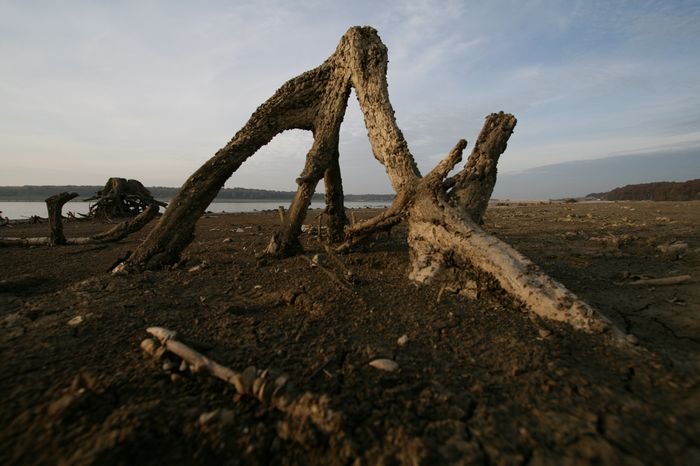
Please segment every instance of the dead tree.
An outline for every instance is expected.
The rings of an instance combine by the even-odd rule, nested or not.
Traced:
[[[157,204],[164,207],[167,205],[154,199],[148,189],[144,187],[142,183],[132,179],[128,180],[124,178],[110,178],[103,189],[97,192],[95,196],[86,200],[97,200],[96,203],[90,206],[89,217],[111,220],[116,219],[131,218],[135,217],[149,208],[152,204]]]
[[[305,129],[313,132],[314,140],[301,175],[297,179],[298,189],[280,229],[270,241],[266,254],[273,256],[285,256],[300,250],[299,234],[316,185],[323,178],[326,183],[328,224],[331,238],[344,241],[337,249],[347,249],[367,235],[403,221],[407,222],[411,264],[410,279],[426,283],[449,266],[459,272],[458,279],[469,273],[484,287],[501,289],[534,315],[569,324],[584,331],[616,331],[607,319],[541,271],[530,261],[510,246],[482,230],[479,225],[496,180],[496,164],[516,123],[512,115],[500,113],[489,116],[468,162],[458,175],[448,179],[448,174],[459,162],[466,144],[463,139],[427,176],[422,176],[396,122],[387,87],[387,50],[374,28],[353,26],[341,39],[335,51],[323,64],[288,81],[267,101],[256,110],[242,129],[221,149],[186,181],[159,223],[129,258],[114,270],[119,272],[160,266],[178,261],[181,252],[192,239],[196,222],[227,180],[243,162],[277,134],[289,129]],[[348,226],[344,211],[338,147],[339,131],[351,89],[355,89],[374,156],[385,168],[396,194],[393,205],[374,219]]]
[[[78,196],[78,193],[74,193],[63,192],[61,193],[50,197],[45,200],[47,205],[50,234],[49,239],[50,245],[61,245],[66,244],[66,239],[63,233],[62,214],[62,209],[65,203]]]

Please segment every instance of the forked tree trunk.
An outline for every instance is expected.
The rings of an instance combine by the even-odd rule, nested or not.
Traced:
[[[391,227],[404,220],[408,223],[408,241],[412,266],[411,279],[427,283],[448,265],[455,265],[461,280],[467,272],[484,287],[498,287],[532,313],[544,318],[567,323],[581,330],[602,332],[609,329],[618,334],[607,319],[542,272],[534,264],[508,245],[479,228],[496,179],[496,166],[517,121],[512,115],[501,113],[489,116],[466,166],[453,178],[446,177],[460,160],[467,142],[462,140],[427,176],[422,177],[396,123],[387,88],[387,50],[374,29],[367,27],[352,27],[342,38],[335,52],[320,66],[289,81],[258,109],[231,141],[187,180],[159,223],[146,240],[116,271],[147,268],[175,262],[192,238],[195,223],[229,177],[242,163],[277,134],[287,129],[298,128],[314,131],[314,142],[308,154],[303,172],[297,180],[299,187],[279,232],[273,237],[267,250],[268,255],[281,256],[300,250],[300,229],[317,183],[325,177],[330,236],[345,241],[337,249],[347,249],[370,233]],[[397,195],[392,206],[378,216],[362,223],[341,227],[347,223],[342,204],[342,188],[338,157],[338,136],[351,87],[355,90],[375,158],[384,166]]]

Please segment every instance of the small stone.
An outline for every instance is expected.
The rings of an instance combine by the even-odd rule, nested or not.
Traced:
[[[394,361],[390,359],[383,358],[379,358],[374,360],[369,363],[369,365],[377,369],[389,372],[394,372],[399,369],[399,365]]]
[[[204,426],[210,423],[215,420],[219,413],[219,410],[209,411],[211,412],[202,413],[199,417],[198,422],[200,426]]]
[[[188,272],[192,273],[201,271],[209,267],[209,265],[207,261],[202,261],[201,263],[195,266],[188,269]]]
[[[182,380],[182,376],[177,373],[171,373],[170,376],[171,382],[176,383]]]
[[[72,327],[75,327],[81,324],[83,321],[84,320],[82,316],[79,315],[73,318],[68,321],[68,325]]]
[[[312,262],[313,266],[325,266],[327,263],[327,257],[323,254],[315,254],[312,258]]]
[[[167,372],[171,372],[175,370],[176,366],[177,365],[173,362],[169,360],[165,360],[162,365],[162,369]]]
[[[154,339],[148,338],[146,338],[141,342],[140,347],[147,353],[151,355],[155,355],[157,348],[158,350],[158,346]]]
[[[397,344],[400,346],[404,346],[408,343],[409,339],[407,335],[405,334],[403,335],[397,339]]]
[[[639,344],[639,340],[638,337],[632,334],[629,334],[625,336],[626,341],[631,344],[633,345],[637,345]]]
[[[203,413],[199,416],[198,423],[201,427],[206,427],[215,423],[223,425],[231,424],[235,419],[235,415],[234,411],[227,409],[217,409],[212,411]]]
[[[240,228],[236,228],[235,232],[238,233],[244,233],[244,229]]]
[[[538,331],[539,336],[544,339],[549,338],[552,334],[552,332],[550,330],[542,328],[541,327]]]
[[[226,238],[221,242],[225,243],[228,243],[233,241],[232,238],[228,237]]]

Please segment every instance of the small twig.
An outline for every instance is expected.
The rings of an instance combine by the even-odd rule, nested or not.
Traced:
[[[332,271],[326,268],[319,264],[314,263],[312,259],[308,257],[304,256],[306,260],[312,265],[310,266],[317,267],[321,270],[330,278],[346,291],[352,292],[351,288],[347,285],[345,281],[341,279]]]

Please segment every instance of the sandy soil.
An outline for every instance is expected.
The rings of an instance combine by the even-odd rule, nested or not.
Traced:
[[[307,254],[264,264],[255,260],[278,224],[277,213],[206,215],[199,223],[196,239],[175,269],[112,277],[105,272],[136,246],[143,233],[117,244],[56,247],[7,247],[0,249],[0,464],[480,464],[487,465],[700,464],[700,203],[620,203],[499,205],[489,209],[485,227],[529,256],[541,267],[638,338],[636,350],[614,348],[599,337],[573,332],[564,326],[534,321],[521,311],[491,295],[472,300],[438,287],[417,287],[408,280],[404,228],[379,236],[348,255],[329,255],[313,233],[303,235]],[[209,357],[240,371],[251,365],[284,371],[299,389],[328,396],[343,424],[329,434],[248,397],[237,397],[233,388],[205,374],[169,372],[138,347],[149,325],[171,327]],[[686,275],[693,278],[684,284],[658,287],[628,285],[636,279]],[[0,236],[45,236],[46,225],[14,225],[0,228]],[[66,236],[83,236],[107,227],[87,220],[66,223]],[[368,364],[379,357],[394,359],[401,369],[386,373]],[[311,267],[310,258],[321,252],[321,266]]]

